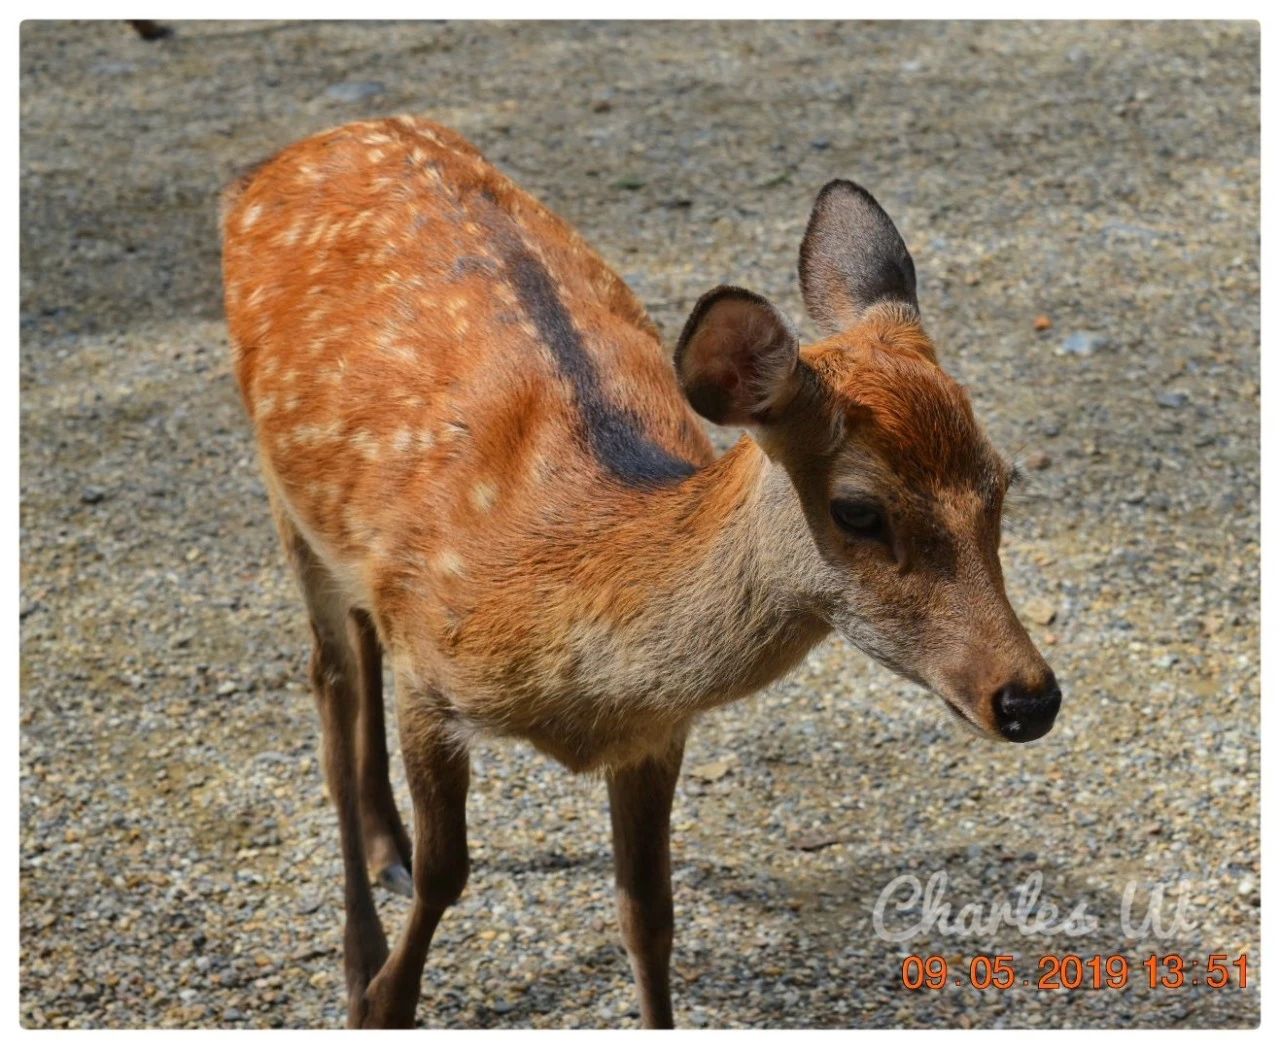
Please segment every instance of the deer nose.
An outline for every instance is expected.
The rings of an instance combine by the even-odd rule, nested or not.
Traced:
[[[994,709],[998,729],[1006,739],[1015,742],[1027,742],[1040,738],[1050,731],[1061,704],[1061,690],[1051,672],[1043,687],[1037,690],[1029,689],[1017,684],[1006,685],[994,696]]]

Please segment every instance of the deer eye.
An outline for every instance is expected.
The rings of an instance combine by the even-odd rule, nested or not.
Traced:
[[[848,500],[838,499],[831,502],[830,511],[833,519],[839,528],[851,537],[868,540],[882,540],[886,537],[885,516],[878,504],[865,500]]]

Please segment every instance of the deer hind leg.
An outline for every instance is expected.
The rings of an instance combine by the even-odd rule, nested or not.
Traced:
[[[363,992],[387,956],[387,943],[376,912],[366,865],[357,764],[357,733],[359,713],[359,662],[348,632],[349,605],[338,583],[273,499],[277,525],[301,588],[310,617],[314,643],[311,665],[311,681],[322,726],[322,758],[327,785],[338,816],[344,875],[345,920],[344,939],[344,966],[348,992],[349,1022],[358,1023]]]
[[[466,834],[466,799],[470,777],[469,758],[464,745],[451,733],[445,716],[429,695],[410,693],[397,685],[396,699],[403,757],[414,809],[413,904],[409,919],[391,955],[366,992],[364,1027],[412,1027],[420,990],[422,973],[433,934],[445,910],[459,898],[468,879],[469,861]]]
[[[357,773],[364,847],[367,862],[374,879],[389,890],[412,898],[413,888],[410,876],[410,841],[399,815],[390,783],[386,739],[382,682],[382,651],[373,622],[363,609],[351,612],[351,632],[359,667],[360,695],[357,741]]]
[[[674,1025],[669,985],[669,964],[673,935],[673,912],[669,844],[670,812],[683,754],[683,741],[678,741],[665,754],[609,773],[608,784],[614,851],[617,908],[621,932],[639,992],[642,1024],[648,1028],[669,1028]]]

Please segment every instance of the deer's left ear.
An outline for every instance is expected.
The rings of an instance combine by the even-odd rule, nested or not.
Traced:
[[[678,378],[691,405],[708,420],[723,425],[763,425],[774,421],[795,393],[798,383],[798,337],[792,325],[780,310],[763,297],[738,287],[721,286],[699,298],[678,340],[674,362]]]
[[[885,211],[865,188],[846,180],[836,180],[826,184],[817,197],[800,250],[799,267],[802,291],[807,311],[826,335],[833,335],[854,326],[867,309],[882,301],[897,301],[917,311],[915,265],[900,234]]]

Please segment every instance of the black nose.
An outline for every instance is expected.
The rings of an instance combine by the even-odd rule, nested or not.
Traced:
[[[1030,690],[1019,685],[1008,684],[995,695],[994,704],[997,726],[1006,739],[1016,742],[1026,742],[1040,738],[1050,731],[1061,704],[1061,691],[1052,673],[1044,686],[1037,690]]]

